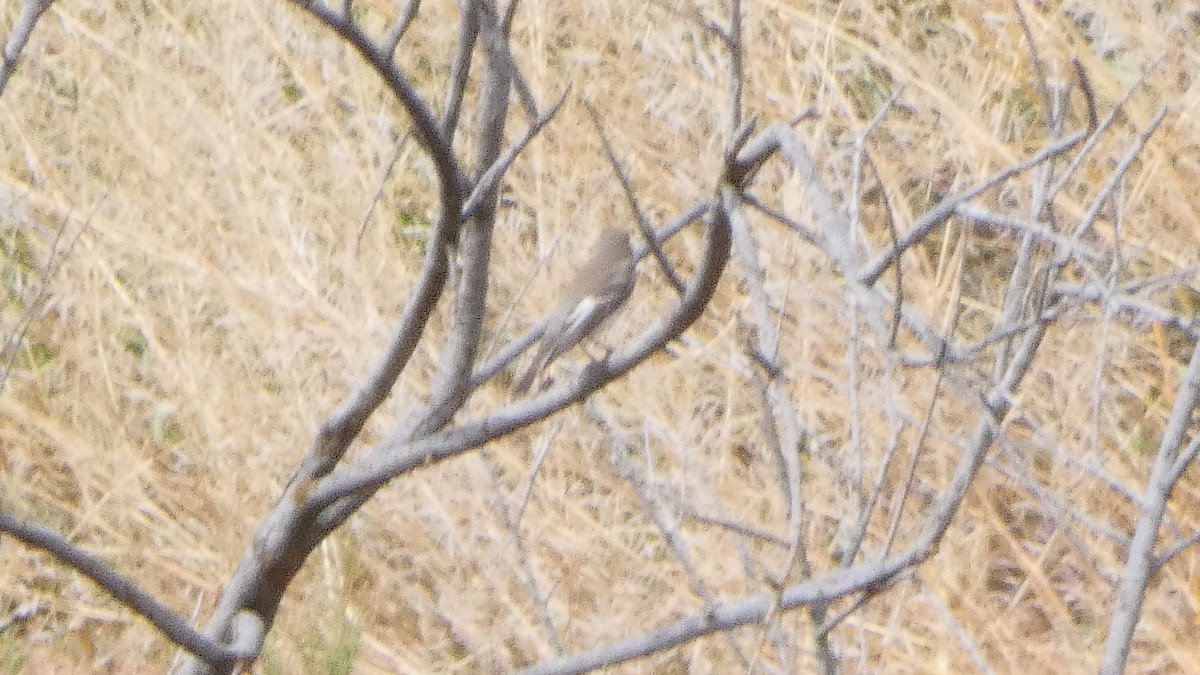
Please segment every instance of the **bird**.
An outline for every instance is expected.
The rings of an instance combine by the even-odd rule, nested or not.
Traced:
[[[562,297],[549,316],[533,360],[516,383],[514,390],[518,395],[526,392],[536,377],[556,359],[573,348],[590,335],[597,333],[631,296],[636,282],[635,260],[628,233],[620,228],[610,227],[601,231],[592,247],[588,258],[565,287]]]

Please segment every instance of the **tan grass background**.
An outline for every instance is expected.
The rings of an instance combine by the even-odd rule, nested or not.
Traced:
[[[0,500],[15,514],[54,527],[142,583],[175,609],[205,619],[259,518],[275,500],[318,423],[370,368],[404,304],[435,203],[431,166],[403,137],[408,123],[368,69],[333,36],[286,3],[61,0],[41,22],[0,105],[0,226],[40,263],[63,222],[73,246],[57,272],[0,401]],[[613,440],[581,409],[390,486],[318,550],[288,594],[260,672],[498,672],[552,657],[498,503],[510,503],[527,477],[534,449],[553,443],[520,525],[534,575],[569,652],[605,644],[700,610],[684,575],[610,460]],[[524,2],[513,31],[515,53],[543,103],[571,84],[569,104],[510,171],[498,233],[487,344],[493,351],[539,316],[596,228],[629,222],[629,213],[579,99],[595,103],[650,215],[661,222],[714,188],[726,126],[727,56],[695,25],[652,2]],[[1043,140],[1028,50],[1009,2],[819,2],[774,0],[746,5],[747,110],[767,123],[785,122],[811,107],[818,115],[798,127],[832,182],[845,185],[851,141],[898,86],[898,106],[871,138],[881,186],[893,195],[901,228],[948,190],[964,187],[1037,148]],[[1093,672],[1099,660],[1122,550],[1090,530],[1062,530],[1031,492],[986,469],[935,559],[833,633],[846,669],[888,673],[976,672],[964,635],[997,672]],[[1022,2],[1051,77],[1067,80],[1067,60],[1077,56],[1091,75],[1103,115],[1154,59],[1162,58],[1064,204],[1067,218],[1080,215],[1130,138],[1165,104],[1169,116],[1130,175],[1101,235],[1120,241],[1134,271],[1149,275],[1196,265],[1200,230],[1200,10],[1195,2]],[[763,445],[735,316],[749,310],[734,262],[712,307],[686,340],[599,395],[596,408],[612,416],[665,491],[776,533],[787,516]],[[869,348],[855,410],[848,378],[845,297],[828,261],[773,222],[752,221],[772,290],[793,313],[782,350],[804,422],[818,433],[805,487],[815,567],[829,570],[849,501],[837,472],[856,413],[869,463],[889,441],[888,413],[919,421],[933,386],[930,372],[894,375]],[[1052,330],[1018,405],[1067,454],[1100,464],[1134,493],[1141,488],[1187,347],[1163,330],[1102,320]],[[6,540],[0,543],[0,611],[37,597],[44,610],[20,630],[0,635],[5,673],[162,671],[175,653],[156,632],[79,577]],[[989,273],[1006,240],[943,235],[905,259],[910,301],[933,317],[945,316],[964,255],[964,331],[981,330],[996,308],[1005,281]],[[1144,610],[1130,672],[1199,673],[1200,558],[1188,551],[1160,573]],[[400,61],[429,98],[440,102],[457,24],[455,3],[430,1],[400,51]],[[706,582],[718,597],[735,598],[765,589],[741,569],[738,539],[717,527],[685,528]],[[1136,512],[1124,498],[1067,466],[1046,461],[1036,473],[1043,486],[1108,525],[1128,532]],[[944,483],[974,409],[950,397],[921,467],[923,499]],[[739,667],[723,638],[708,638],[623,667],[620,672],[725,672]],[[358,446],[367,448],[422,394],[437,357],[444,316],[437,316],[428,342]],[[612,335],[634,335],[671,301],[661,278],[645,264],[634,303]],[[801,185],[774,163],[759,180],[766,196],[807,219]],[[1198,484],[1190,475],[1175,493],[1171,516],[1185,535],[1197,529]],[[5,335],[20,313],[21,265],[6,260]],[[809,669],[806,613],[778,619],[802,649],[793,669]],[[464,415],[482,414],[508,401],[501,381],[480,392]],[[356,3],[366,25],[381,30],[396,10],[381,0]],[[688,234],[668,247],[674,257],[693,261],[700,242]],[[395,152],[400,157],[375,209],[367,209]],[[698,10],[722,22],[722,5],[704,2]],[[6,31],[18,10],[12,1],[0,8]],[[737,633],[743,646],[758,644],[760,629]],[[863,218],[882,223],[877,198]],[[995,201],[1028,199],[1018,190]]]

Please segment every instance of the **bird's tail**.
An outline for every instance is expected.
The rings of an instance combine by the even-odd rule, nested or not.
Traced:
[[[544,344],[539,346],[539,348],[534,358],[523,373],[514,386],[513,391],[515,395],[520,396],[526,393],[540,372],[547,366],[550,359]]]

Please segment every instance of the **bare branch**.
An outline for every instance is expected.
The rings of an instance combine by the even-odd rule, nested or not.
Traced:
[[[465,0],[460,4],[462,10],[457,43],[458,48],[452,63],[441,130],[446,139],[452,142],[458,126],[461,107],[466,91],[473,53],[479,30],[479,18],[478,14],[481,10],[481,0]]]
[[[890,510],[893,515],[882,546],[885,555],[895,540],[904,511],[904,505],[912,491],[916,478],[916,471],[919,460],[923,453],[934,421],[934,413],[941,393],[946,372],[946,368],[938,367],[932,389],[918,435],[912,446],[912,455],[904,474],[904,478],[900,488],[895,492],[893,505]],[[950,342],[950,337],[954,335],[961,313],[961,283],[958,283],[951,301],[953,309],[950,319],[950,324],[941,348],[935,357],[935,362],[943,361]],[[964,269],[961,263],[958,272],[960,279]],[[866,525],[866,513],[862,525],[864,532]],[[843,563],[847,562],[847,558],[843,556]]]
[[[882,188],[883,182],[882,175],[872,153],[864,149],[864,157],[874,173],[881,186],[881,199],[886,217],[887,229],[890,245],[895,247],[899,240],[896,217],[891,198],[886,189]],[[895,348],[903,313],[904,284],[903,265],[893,265],[895,280],[895,301],[892,306],[893,310],[891,330],[886,343],[891,350]],[[856,202],[858,198],[856,191],[855,196]]]
[[[420,418],[408,433],[420,437],[440,428],[448,422],[463,404],[470,391],[468,380],[478,352],[486,306],[492,242],[498,197],[498,172],[494,172],[495,179],[485,189],[480,180],[475,193],[477,204],[461,234],[462,275],[456,297],[449,343],[438,361],[439,367],[432,384],[428,409],[413,418]],[[479,139],[477,167],[499,166],[498,158],[508,117],[511,86],[510,68],[499,46],[500,36],[492,0],[477,0],[476,5],[476,30],[482,37],[487,66],[479,99]]]
[[[1170,547],[1154,559],[1151,575],[1156,576],[1161,570],[1161,568],[1167,564],[1185,550],[1199,543],[1200,543],[1200,533],[1194,533],[1193,535],[1177,542]]]
[[[375,70],[398,99],[412,121],[417,141],[430,155],[438,175],[443,211],[456,215],[460,209],[460,193],[465,182],[464,173],[457,164],[449,138],[443,134],[440,125],[429,107],[392,61],[392,53],[377,47],[359,26],[336,13],[321,3],[310,0],[293,0],[297,5],[306,10],[357,50],[360,54]]]
[[[62,251],[58,250],[60,243],[69,226],[70,217],[64,217],[51,242],[48,257],[41,271],[37,289],[31,297],[23,298],[24,309],[9,335],[4,336],[4,343],[0,345],[0,358],[7,350],[8,354],[0,370],[0,393],[3,392],[15,362],[24,344],[26,334],[42,307],[51,282],[57,275],[62,262],[69,256],[80,236],[90,225],[92,217],[99,208],[99,202],[91,214]]]
[[[45,551],[72,569],[84,575],[103,589],[116,600],[147,620],[173,642],[209,663],[218,666],[230,666],[237,658],[254,658],[258,653],[239,653],[213,641],[197,631],[183,618],[145,592],[139,584],[113,571],[98,558],[77,547],[55,532],[35,525],[19,521],[5,513],[0,513],[0,532],[6,532],[27,545]]]
[[[593,404],[587,407],[593,420],[607,428],[612,446],[610,456],[616,471],[630,486],[639,499],[642,510],[656,526],[662,538],[683,570],[693,593],[702,600],[706,608],[711,611],[717,606],[716,600],[705,584],[693,561],[690,542],[682,531],[678,519],[670,514],[655,489],[637,469],[635,463],[631,461],[627,452],[616,440],[616,430],[610,413]],[[749,661],[741,649],[733,640],[731,634],[725,633],[726,642],[744,668],[749,669]]]
[[[882,293],[872,294],[868,284],[863,282],[858,271],[861,267],[851,234],[853,227],[836,208],[832,191],[820,175],[812,156],[805,144],[790,128],[775,126],[763,134],[771,136],[770,142],[762,137],[749,145],[744,155],[755,157],[755,153],[774,144],[791,165],[807,191],[812,209],[821,227],[821,240],[824,252],[838,267],[847,284],[847,291],[860,308],[866,312],[866,319],[877,336],[884,339],[894,331],[888,327],[880,308]]]
[[[1154,322],[1200,338],[1189,295],[1177,312],[1162,295],[1194,280],[1194,270],[1174,261],[1170,276],[1147,273],[1159,251],[1129,244],[1119,208],[1114,241],[1093,234],[1104,210],[1120,203],[1143,152],[1167,114],[1164,107],[1114,161],[1096,158],[1126,101],[1101,120],[1090,77],[1077,60],[1066,81],[1052,81],[1023,8],[1013,1],[1046,118],[1041,147],[920,213],[900,234],[891,179],[875,163],[876,139],[887,132],[898,93],[883,104],[849,150],[843,140],[853,118],[815,89],[829,124],[814,125],[815,141],[772,115],[771,91],[749,93],[754,26],[764,25],[752,5],[732,0],[708,21],[709,8],[668,9],[699,25],[667,59],[697,49],[708,85],[721,79],[708,64],[726,64],[723,165],[706,179],[716,188],[658,231],[634,188],[632,162],[620,160],[596,110],[584,103],[644,239],[638,257],[652,255],[676,294],[667,311],[642,320],[637,337],[532,398],[499,403],[504,391],[476,392],[538,337],[542,321],[485,363],[484,326],[503,342],[510,331],[495,325],[493,263],[503,183],[514,163],[561,109],[570,86],[547,111],[517,64],[525,46],[509,43],[519,0],[459,0],[460,16],[444,26],[454,43],[429,62],[449,64],[446,82],[422,90],[399,63],[427,60],[398,49],[419,27],[420,0],[397,3],[395,22],[367,35],[367,16],[352,0],[292,0],[364,59],[403,108],[408,128],[377,180],[358,226],[360,240],[398,163],[408,158],[408,132],[435,166],[438,196],[419,274],[378,361],[321,424],[280,500],[258,525],[209,622],[206,635],[86,553],[0,512],[0,530],[18,533],[90,577],[197,657],[188,672],[230,671],[258,654],[296,576],[326,538],[390,482],[481,449],[495,510],[508,532],[502,556],[532,604],[532,630],[502,642],[498,659],[518,662],[551,650],[559,657],[528,672],[577,672],[606,667],[706,636],[726,641],[747,672],[772,672],[772,647],[783,671],[802,658],[832,674],[840,663],[836,642],[852,632],[841,621],[880,613],[879,603],[951,542],[948,533],[986,469],[1019,491],[1034,528],[1029,540],[1057,562],[1064,539],[1083,557],[1094,544],[1128,551],[1119,580],[1098,555],[1085,560],[1089,583],[1118,583],[1119,601],[1105,647],[1105,673],[1124,666],[1155,573],[1199,539],[1185,518],[1172,519],[1166,500],[1200,453],[1193,417],[1200,397],[1200,345],[1193,353],[1143,495],[1103,468],[1109,400],[1116,386],[1136,393],[1112,407],[1160,406],[1178,372],[1116,374],[1105,359]],[[508,495],[508,477],[526,470],[497,464],[485,444],[519,433],[580,402],[608,433],[618,475],[627,481],[688,581],[674,600],[703,599],[694,615],[571,657],[545,565],[555,563],[522,537],[522,520],[558,427],[534,453],[527,477]],[[671,438],[679,455],[657,465],[648,451],[644,470],[624,452],[623,439],[593,394],[658,356],[660,351],[696,366],[696,427]],[[1056,436],[1060,422],[1033,401],[1060,371],[1038,372],[1036,390],[1022,392],[1022,383],[1053,326],[1082,332],[1101,326],[1101,357],[1092,373],[1094,436],[1090,451]],[[718,454],[694,443],[760,421],[770,463],[717,473]],[[1065,478],[1086,483],[1107,506],[1139,513],[1132,536],[1042,483]],[[0,62],[1,94],[49,0],[25,0]],[[773,279],[760,260],[768,242],[814,277],[797,304],[791,279]],[[389,395],[405,417],[351,462],[347,453]],[[736,284],[723,283],[739,309],[738,323],[705,315],[734,252],[743,271]],[[670,260],[661,243],[701,218],[704,233],[696,260]],[[913,267],[937,242],[944,231],[935,293],[914,298]],[[732,539],[745,579],[727,564],[706,567],[697,542]],[[554,34],[552,56],[611,64],[608,46],[574,45]],[[779,489],[750,503],[724,502],[732,478]],[[990,666],[935,593],[930,599],[980,670]],[[1081,219],[1065,224],[1057,196],[1089,187],[1092,194]],[[395,391],[419,352],[433,376],[416,394]],[[679,505],[651,479],[659,466],[679,466]],[[795,399],[812,391],[846,397],[841,408],[804,405],[811,432]],[[1087,129],[1070,130],[1067,121],[1073,85],[1083,91]],[[834,503],[807,503],[809,482],[819,475],[833,483]],[[1018,234],[970,248],[973,224]],[[1115,166],[1103,184],[1077,180],[1081,168],[1106,161]],[[837,80],[883,53],[872,51],[824,72]],[[897,138],[922,138],[931,121],[922,109]],[[745,204],[787,227],[756,231]],[[806,334],[817,317],[833,317],[835,334]],[[1174,359],[1179,337],[1172,331],[1156,346]],[[747,400],[727,385],[740,376],[754,389]],[[985,105],[1001,120],[1015,111],[1004,100]],[[725,602],[715,589],[759,587]],[[507,127],[517,108],[529,113],[523,130]],[[771,204],[797,202],[800,214],[783,213]],[[903,371],[906,366],[934,367],[935,377]],[[883,196],[864,191],[873,170]],[[934,466],[927,460],[935,444],[947,449]],[[17,338],[38,318],[28,309]],[[697,231],[675,249],[694,251]],[[1016,215],[1010,196],[1032,205]],[[696,534],[685,519],[714,526]],[[743,358],[732,343],[749,335]],[[957,216],[964,233],[942,227]],[[780,353],[784,345],[800,344],[803,353]],[[796,609],[811,616],[794,629]],[[924,181],[905,175],[903,190]],[[705,330],[685,335],[702,318]],[[1012,602],[1029,601],[1023,587]]]
[[[487,194],[494,192],[500,179],[528,144],[553,118],[561,107],[570,91],[570,88],[566,88],[551,108],[528,129],[523,137],[499,158],[494,160],[489,167],[480,177],[477,181],[474,189],[464,203],[461,218],[465,220],[474,217],[479,206]]]
[[[387,34],[381,46],[381,51],[386,55],[391,57],[419,12],[421,0],[408,0],[403,11]]]
[[[371,217],[393,172],[408,139],[408,135],[406,133],[397,143],[391,158],[387,163],[374,193],[369,201],[361,220],[355,242],[356,254]]]
[[[689,617],[660,629],[648,632],[621,642],[545,663],[520,672],[521,675],[562,675],[587,672],[625,662],[689,642],[704,636],[764,621],[778,602],[778,608],[785,611],[818,603],[828,603],[846,596],[884,584],[909,568],[916,561],[911,556],[897,556],[884,563],[862,564],[846,570],[834,571],[820,578],[799,583],[788,588],[778,595],[762,594],[722,604],[710,611]]]
[[[1098,129],[1099,125],[1095,94],[1092,87],[1090,79],[1079,58],[1071,58],[1071,64],[1075,71],[1077,79],[1084,95],[1085,100],[1088,124],[1087,129],[1093,133]]]
[[[318,479],[333,470],[372,413],[385,399],[419,342],[448,278],[448,252],[458,243],[462,194],[466,183],[452,149],[428,107],[393,64],[391,54],[384,54],[357,25],[319,3],[297,2],[354,47],[378,73],[410,115],[417,140],[433,160],[439,179],[441,209],[427,246],[424,265],[398,327],[381,360],[359,390],[350,395],[321,426],[276,509],[259,524],[253,546],[248,549],[205,629],[210,638],[227,640],[236,617],[242,610],[253,610],[270,625],[286,587],[311,551],[331,530],[311,520],[312,512],[300,508]],[[462,343],[469,346],[459,376],[447,375],[449,381],[459,384],[438,390],[443,394],[417,423],[435,427],[452,413],[462,394],[473,353],[469,333],[454,350],[463,354]],[[471,233],[470,251],[478,251],[477,232]],[[482,246],[489,249],[490,224],[488,220]],[[345,518],[362,504],[361,500],[342,513]],[[193,662],[190,672],[203,672],[206,668]],[[467,302],[483,302],[477,294]]]
[[[1169,478],[1170,482],[1175,483],[1181,478],[1183,474],[1191,465],[1200,451],[1200,434],[1196,434],[1192,439],[1184,450],[1180,454],[1173,467]]]
[[[53,4],[53,0],[24,0],[20,15],[17,20],[0,56],[0,96],[5,90],[9,79],[15,70],[24,49],[38,20],[49,8]]]
[[[1088,129],[1089,136],[1067,168],[1050,189],[1047,199],[1052,200],[1065,188],[1090,152],[1123,112],[1126,105],[1134,93],[1144,84],[1145,80],[1157,67],[1164,57],[1160,56],[1149,65],[1136,80],[1126,90],[1122,98],[1116,103],[1103,120],[1093,127]]]
[[[732,189],[722,193],[724,211],[729,214],[734,245],[750,295],[753,312],[752,332],[755,351],[767,364],[766,371],[768,379],[764,388],[763,414],[767,427],[775,433],[768,433],[776,459],[780,467],[780,474],[788,515],[788,538],[795,553],[799,547],[803,523],[800,491],[803,478],[799,455],[801,440],[800,424],[795,415],[796,406],[787,394],[787,385],[780,374],[786,371],[779,353],[780,336],[778,322],[771,317],[770,304],[765,288],[765,275],[739,203],[735,201]],[[784,569],[791,568],[790,562]]]
[[[289,486],[305,489],[306,482],[325,475],[336,465],[371,415],[386,398],[419,343],[434,305],[440,297],[448,278],[449,234],[458,220],[443,217],[427,245],[423,266],[409,301],[398,322],[396,331],[385,349],[383,356],[358,390],[348,396],[320,426],[299,467],[289,482]]]
[[[498,16],[494,0],[486,5],[495,27],[494,35],[490,39],[489,49],[493,51],[498,67],[504,68],[522,106],[531,120],[540,118],[539,107],[531,88],[518,66],[508,38],[513,17],[510,13],[515,11],[517,2],[510,2],[503,17]]]
[[[1090,230],[1105,204],[1111,196],[1119,183],[1123,179],[1131,165],[1141,154],[1145,144],[1157,129],[1165,117],[1167,109],[1164,105],[1157,113],[1147,126],[1138,134],[1105,183],[1094,198],[1088,211],[1076,226],[1071,236],[1076,240],[1080,239],[1084,234]],[[1060,261],[1065,260],[1065,252],[1058,257]]]
[[[1194,349],[1188,366],[1176,391],[1175,403],[1160,442],[1150,477],[1141,501],[1141,509],[1128,552],[1122,581],[1116,591],[1117,605],[1112,616],[1100,671],[1104,675],[1118,675],[1124,671],[1129,650],[1148,586],[1155,568],[1153,549],[1169,498],[1179,474],[1176,463],[1190,425],[1193,412],[1200,401],[1200,342]],[[1190,448],[1187,454],[1195,454]]]
[[[961,648],[969,655],[982,675],[990,675],[995,672],[989,665],[972,636],[956,621],[951,609],[943,599],[939,590],[930,586],[919,575],[915,575],[915,581],[924,592],[923,595],[934,608],[943,621],[956,637]]]
[[[399,99],[412,120],[418,141],[432,158],[439,177],[441,196],[441,213],[426,248],[426,258],[409,303],[401,317],[398,329],[380,362],[357,392],[348,397],[330,417],[324,421],[289,484],[307,490],[307,482],[324,475],[340,460],[369,417],[385,398],[414,351],[447,280],[449,249],[457,243],[463,187],[466,183],[452,149],[428,107],[392,62],[392,54],[383,52],[349,17],[338,15],[321,3],[296,0],[299,4],[358,50]],[[226,623],[233,618],[231,613],[222,618]]]
[[[521,518],[530,493],[525,492],[524,499],[518,501],[515,511],[509,505],[503,493],[500,472],[490,451],[486,450],[481,453],[484,464],[487,468],[491,485],[492,503],[493,509],[504,524],[520,573],[521,583],[535,608],[546,639],[552,647],[556,655],[562,655],[565,650],[561,637],[550,613],[545,595],[541,590],[520,529]],[[532,474],[527,487],[532,487]]]
[[[1200,338],[1200,317],[1186,317],[1147,300],[1126,294],[1123,289],[1112,293],[1097,283],[1078,284],[1059,282],[1051,286],[1051,292],[1058,297],[1072,299],[1081,303],[1093,302],[1110,307],[1116,318],[1127,321],[1131,326],[1143,328],[1153,322],[1178,330],[1194,338]]]
[[[984,417],[969,448],[965,450],[948,488],[937,502],[925,532],[904,552],[878,562],[861,564],[791,586],[778,596],[760,595],[722,606],[656,631],[652,631],[623,642],[547,663],[523,672],[528,674],[543,673],[578,673],[622,662],[693,640],[715,632],[762,621],[777,607],[782,610],[827,603],[853,593],[869,590],[887,583],[929,557],[946,531],[995,436],[999,421],[1010,408],[1007,396],[1019,383],[1031,362],[1042,336],[1042,331],[1032,331],[1020,348],[1002,382],[985,399]]]
[[[734,136],[742,124],[742,92],[744,84],[744,56],[742,28],[742,9],[740,0],[730,0],[730,17],[729,28],[726,41],[730,54],[730,99],[729,103],[730,119],[729,133]]]
[[[954,211],[955,215],[969,222],[1023,234],[1028,234],[1038,239],[1054,245],[1058,250],[1063,251],[1074,257],[1093,263],[1101,262],[1102,256],[1075,240],[1056,233],[1046,224],[1027,220],[1017,217],[993,212],[985,208],[968,203],[958,204]]]
[[[1050,90],[1045,71],[1045,65],[1038,52],[1037,45],[1027,20],[1025,13],[1018,0],[1012,0],[1013,10],[1017,17],[1018,23],[1026,40],[1026,43],[1034,73],[1034,77],[1039,95],[1047,115],[1050,111],[1052,106]]]
[[[741,523],[734,522],[729,519],[700,514],[693,511],[685,513],[686,517],[697,522],[720,527],[745,537],[749,537],[787,549],[792,544],[786,539]]]
[[[772,219],[790,229],[804,241],[809,244],[819,248],[822,246],[819,234],[791,218],[786,214],[764,203],[752,194],[746,193],[743,198],[745,202]]]
[[[515,16],[516,11],[519,5],[519,0],[510,0],[506,7],[500,22],[501,31],[506,38],[509,37],[511,29]]]
[[[996,173],[972,188],[953,195],[949,195],[923,214],[900,239],[899,243],[877,256],[860,270],[858,280],[868,286],[875,284],[888,266],[895,262],[900,254],[922,241],[934,229],[942,224],[954,213],[958,206],[1013,177],[1048,160],[1063,154],[1079,143],[1086,135],[1087,131],[1079,131],[1067,138],[1051,143],[1029,158]]]
[[[1122,533],[1088,516],[1066,500],[1049,492],[1029,476],[1025,475],[1011,467],[1003,465],[994,459],[988,459],[988,466],[1027,491],[1043,505],[1043,512],[1047,518],[1064,529],[1072,523],[1078,523],[1124,549],[1128,547],[1130,538]],[[1020,453],[1012,448],[1010,444],[1001,440],[1001,446],[1006,457],[1013,459],[1020,457]]]

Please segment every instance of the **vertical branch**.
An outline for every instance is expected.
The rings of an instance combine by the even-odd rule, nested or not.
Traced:
[[[745,280],[749,288],[753,313],[751,325],[753,337],[753,361],[763,366],[768,378],[763,414],[770,421],[770,427],[781,433],[771,435],[777,442],[771,443],[780,467],[789,523],[789,540],[793,546],[798,546],[802,524],[800,494],[802,478],[798,454],[800,443],[800,425],[795,418],[795,405],[788,399],[786,383],[782,376],[784,369],[779,352],[780,337],[778,323],[771,318],[770,302],[765,289],[765,276],[741,208],[732,190],[726,190],[722,195],[723,205],[730,218],[734,247],[742,266]]]
[[[478,38],[481,0],[464,0],[461,2],[462,14],[459,29],[458,48],[451,67],[451,75],[446,96],[446,103],[441,130],[448,142],[452,142],[459,123],[460,112],[470,70],[473,51]]]
[[[993,329],[995,333],[1013,332],[1030,312],[1031,291],[1036,280],[1032,277],[1035,258],[1035,239],[1033,233],[1027,232],[1022,235],[1016,258],[1009,276],[1009,283],[1002,304],[1001,312]],[[1052,196],[1050,189],[1057,158],[1052,158],[1033,171],[1030,209],[1029,214],[1032,221],[1037,222],[1050,211]],[[1041,64],[1022,12],[1017,8],[1035,63],[1038,67],[1039,84],[1047,110],[1048,124],[1052,138],[1060,138],[1065,118],[1060,96],[1051,98],[1041,70]],[[999,343],[993,365],[993,378],[999,380],[1007,368],[1012,341],[1011,337]],[[1034,307],[1031,314],[1035,315],[1039,312]]]
[[[1141,510],[1127,556],[1124,574],[1116,591],[1117,605],[1112,617],[1100,671],[1101,675],[1118,675],[1124,671],[1134,633],[1149,584],[1155,567],[1153,550],[1166,508],[1167,503],[1179,474],[1175,469],[1175,463],[1185,440],[1194,410],[1200,402],[1200,343],[1196,344],[1184,376],[1177,389],[1175,404],[1158,448],[1154,465],[1145,491],[1140,501]]]
[[[1038,49],[1024,11],[1021,7],[1019,0],[1012,0],[1013,10],[1017,17],[1019,25],[1026,40],[1034,72],[1037,89],[1044,105],[1048,111],[1051,106],[1051,95],[1045,72],[1045,66],[1043,61],[1040,57]]]
[[[765,274],[761,266],[740,201],[732,187],[724,187],[721,192],[722,207],[728,215],[735,250],[741,262],[744,278],[749,288],[753,314],[751,325],[754,363],[762,366],[766,380],[762,387],[762,415],[767,438],[779,466],[788,519],[787,538],[789,549],[782,568],[775,574],[775,581],[779,586],[785,583],[793,567],[798,565],[805,579],[812,575],[803,535],[805,522],[801,490],[803,474],[800,458],[803,432],[796,414],[796,405],[790,398],[779,348],[780,335],[778,322],[772,319],[769,300],[765,287]],[[827,632],[815,635],[816,649],[827,672],[832,672],[833,656]],[[809,608],[815,625],[824,623],[827,610],[826,603],[815,603]]]
[[[413,432],[415,436],[428,434],[446,424],[464,401],[469,390],[468,379],[479,349],[486,306],[488,280],[490,273],[490,258],[499,185],[497,181],[480,200],[470,220],[461,233],[461,262],[462,276],[457,291],[449,343],[438,362],[440,366],[431,390],[431,405]],[[480,179],[497,160],[502,148],[504,130],[508,117],[511,86],[509,63],[503,51],[503,37],[492,0],[474,0],[470,4],[472,35],[481,35],[487,64],[479,104],[480,141],[476,161],[476,180]],[[463,91],[450,95],[461,99]],[[465,88],[465,79],[458,83]],[[467,26],[464,22],[464,42]]]
[[[866,523],[869,519],[868,509],[874,498],[865,491],[864,479],[865,457],[863,435],[863,411],[861,397],[862,355],[864,347],[859,316],[860,308],[871,313],[872,308],[865,293],[855,291],[854,284],[850,282],[847,286],[847,299],[848,303],[846,365],[848,376],[850,441],[848,453],[851,457],[850,480],[859,522]],[[851,184],[847,208],[848,212],[849,228],[844,255],[847,262],[843,270],[850,279],[857,263],[859,247],[866,249],[869,243],[862,226],[861,209],[863,162],[868,137],[882,122],[898,96],[896,91],[880,108],[864,130],[856,136],[852,157]],[[839,236],[829,235],[826,240],[831,242],[840,241]],[[898,305],[904,301],[898,287],[896,299]]]
[[[735,136],[742,125],[742,95],[744,84],[744,56],[742,26],[741,0],[730,0],[730,23],[727,41],[730,52],[730,137]]]
[[[539,585],[537,575],[531,562],[529,552],[521,533],[521,518],[529,496],[528,490],[513,508],[505,497],[501,477],[501,471],[490,451],[484,450],[481,454],[491,487],[492,505],[495,512],[502,522],[512,548],[520,582],[534,607],[541,625],[544,636],[551,646],[556,656],[561,656],[565,649],[549,608],[547,600]],[[532,476],[527,486],[532,487]]]

